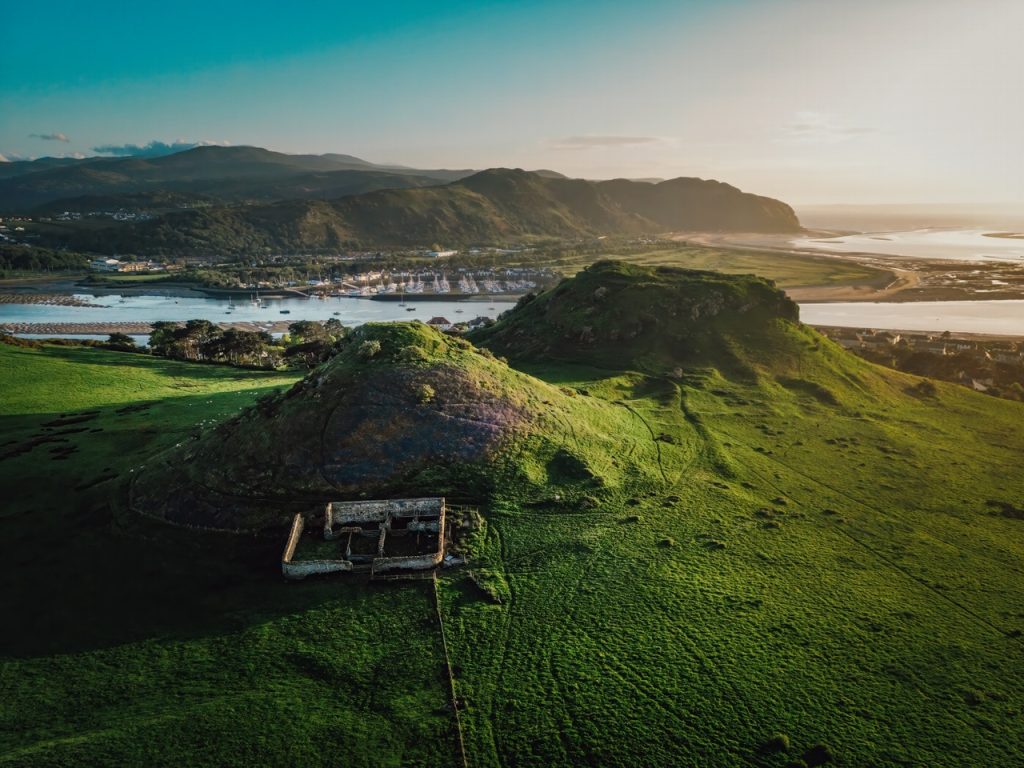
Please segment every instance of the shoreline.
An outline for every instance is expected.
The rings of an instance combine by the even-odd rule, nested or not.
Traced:
[[[801,247],[793,244],[793,238],[833,237],[847,232],[807,228],[796,234],[682,232],[666,234],[666,239],[679,245],[753,253],[780,255],[858,265],[879,272],[879,277],[853,282],[795,286],[784,290],[793,300],[802,303],[888,302],[911,303],[926,301],[983,301],[1024,299],[1024,264],[1002,261],[964,261],[903,257],[872,251],[841,252]],[[212,287],[173,279],[123,283],[77,274],[62,274],[51,277],[37,276],[10,279],[0,282],[0,290],[12,295],[37,296],[43,294],[91,294],[97,296],[161,296],[179,298],[237,299],[251,297],[253,289]],[[520,296],[511,294],[423,294],[405,294],[405,303],[444,301],[489,302],[515,302]],[[296,298],[316,298],[320,292],[304,286],[289,288],[261,289],[259,295],[269,299]],[[404,295],[396,293],[365,296],[330,294],[330,298],[361,298],[384,302],[401,302]],[[1020,233],[992,231],[987,236],[1011,239],[1020,238]],[[36,299],[24,303],[43,303]]]
[[[929,335],[940,336],[942,332],[934,331],[927,331],[876,326],[839,326],[831,324],[806,324],[820,332],[827,330],[841,331],[860,330],[890,333],[909,336],[916,336]],[[981,342],[986,341],[1024,341],[1024,334],[1006,334],[967,332],[949,332],[949,339]]]
[[[111,322],[107,323],[10,323],[0,326],[0,332],[8,332],[12,335],[30,334],[35,335],[51,334],[59,338],[61,334],[88,335],[108,335],[112,333],[123,333],[131,335],[149,335],[152,329],[151,324],[139,322]],[[292,321],[282,320],[264,322],[218,322],[213,324],[223,329],[232,329],[248,331],[266,331],[272,333],[285,332]],[[824,329],[863,330],[884,331],[908,335],[939,334],[939,331],[927,331],[866,325],[848,326],[838,326],[834,324],[807,324],[820,332]],[[950,338],[977,341],[1024,341],[1024,335],[970,332],[950,332]]]
[[[117,285],[88,282],[80,278],[63,277],[59,278],[35,277],[0,281],[0,303],[17,304],[41,304],[48,303],[72,305],[55,299],[60,296],[88,295],[99,296],[128,296],[153,295],[180,298],[248,298],[256,293],[251,289],[217,288],[186,282],[160,282]],[[404,295],[405,301],[450,301],[515,303],[523,294],[452,293],[444,294],[428,293],[410,294]],[[278,299],[318,299],[320,292],[295,288],[260,289],[259,298]],[[403,297],[401,293],[364,295],[331,294],[327,298],[350,299],[365,299],[377,301],[401,301]],[[43,301],[42,297],[51,297],[53,301]],[[26,301],[16,301],[17,297],[24,297]],[[76,306],[90,306],[87,302]]]
[[[786,293],[795,300],[804,303],[884,302],[903,303],[950,301],[1024,300],[1024,265],[1006,261],[960,261],[949,259],[922,259],[875,252],[843,252],[801,248],[791,244],[792,234],[729,233],[681,233],[670,238],[676,242],[701,247],[843,261],[889,273],[894,279],[882,288],[867,283],[838,285],[803,286],[786,289]],[[804,237],[836,235],[831,231],[807,229],[802,233]],[[993,289],[992,275],[1005,279],[998,289]]]
[[[152,323],[142,322],[103,322],[81,323],[45,323],[17,322],[3,324],[0,328],[0,332],[8,332],[13,335],[26,334],[38,335],[43,334],[106,335],[113,333],[123,333],[131,335],[149,335],[152,330]],[[246,321],[228,322],[218,322],[212,323],[225,330],[230,329],[252,331],[285,332],[293,320],[276,320],[263,322]],[[183,326],[185,322],[180,322],[175,325]]]
[[[0,293],[0,304],[30,305],[63,306],[94,308],[102,308],[103,305],[91,303],[72,294],[58,293],[39,293],[35,294],[13,293]]]

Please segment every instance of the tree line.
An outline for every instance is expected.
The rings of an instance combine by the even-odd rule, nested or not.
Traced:
[[[0,244],[0,272],[13,271],[30,271],[34,272],[57,271],[80,271],[86,269],[89,263],[89,258],[83,254],[70,251],[60,251],[19,244]]]
[[[335,318],[322,322],[302,320],[291,324],[286,334],[277,340],[267,331],[248,331],[231,328],[224,329],[207,320],[191,320],[182,325],[173,322],[159,321],[152,324],[149,340],[151,354],[185,361],[219,363],[241,367],[265,369],[300,368],[312,368],[336,354],[348,338],[349,330]],[[123,347],[134,346],[134,340],[123,334],[112,334],[107,343]]]

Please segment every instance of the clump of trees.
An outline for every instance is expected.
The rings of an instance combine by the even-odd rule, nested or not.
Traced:
[[[267,331],[248,331],[231,328],[223,329],[208,320],[190,320],[183,325],[162,321],[153,323],[149,341],[150,350],[155,355],[186,361],[220,363],[241,367],[265,369],[300,368],[312,368],[328,359],[340,350],[348,336],[348,330],[335,318],[322,323],[314,321],[299,321],[290,325],[287,334],[277,340]]]
[[[60,251],[32,246],[17,244],[0,244],[0,274],[10,271],[29,271],[33,272],[56,271],[78,271],[86,269],[89,263],[89,258],[83,254],[70,251]]]
[[[290,325],[287,336],[283,339],[285,346],[284,358],[290,367],[313,368],[331,357],[339,351],[348,338],[349,331],[338,319],[332,318],[324,322],[310,321],[298,321]]]

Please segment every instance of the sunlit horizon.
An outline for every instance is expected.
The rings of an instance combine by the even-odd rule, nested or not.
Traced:
[[[348,153],[373,162],[424,168],[547,168],[582,178],[713,178],[794,204],[1013,204],[1024,200],[1024,107],[1018,97],[1024,82],[1024,50],[1015,39],[1024,24],[1024,5],[1008,0],[833,4],[786,0],[780,2],[584,3],[567,0],[553,3],[387,3],[371,8],[323,3],[298,18],[282,18],[268,3],[216,7],[186,2],[171,13],[99,3],[85,10],[68,3],[8,8],[8,29],[17,30],[0,53],[0,154],[5,159],[153,154],[195,144],[253,145],[290,154]]]

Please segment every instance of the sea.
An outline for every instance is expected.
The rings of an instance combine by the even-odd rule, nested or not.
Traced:
[[[795,248],[842,253],[866,253],[896,257],[933,260],[947,260],[967,262],[992,261],[1024,262],[1024,234],[1017,232],[1002,232],[990,229],[926,228],[906,231],[864,233],[832,237],[802,237],[793,239],[791,243]]]

